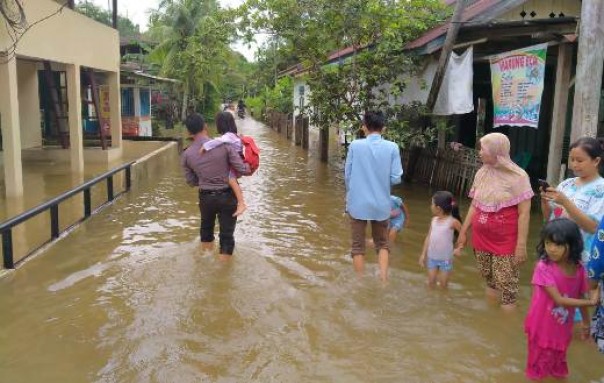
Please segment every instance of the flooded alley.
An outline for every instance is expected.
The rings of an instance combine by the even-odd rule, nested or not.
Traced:
[[[424,273],[417,262],[429,221],[429,189],[419,185],[407,185],[395,191],[404,196],[411,212],[411,225],[397,240],[391,255],[390,281],[385,285],[379,281],[375,256],[369,253],[365,278],[356,278],[349,255],[349,224],[344,212],[343,165],[334,159],[328,166],[260,123],[246,119],[241,132],[254,136],[262,151],[260,169],[254,176],[241,180],[249,209],[237,224],[235,257],[229,265],[218,262],[216,255],[199,251],[199,215],[196,190],[186,187],[177,157],[165,166],[166,170],[89,220],[63,240],[0,281],[0,383],[131,382],[524,382],[525,344],[523,321],[530,295],[529,280],[532,262],[523,267],[519,311],[510,315],[486,301],[473,258],[468,250],[456,264],[449,292],[426,290]],[[604,382],[602,358],[590,344],[576,340],[569,350],[570,382]],[[541,217],[535,214],[531,223],[538,225]]]

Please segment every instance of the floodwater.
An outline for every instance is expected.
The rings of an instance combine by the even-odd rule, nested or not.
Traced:
[[[523,269],[520,307],[516,314],[506,314],[486,300],[472,257],[468,253],[456,263],[449,292],[431,291],[425,288],[425,274],[416,263],[429,220],[429,190],[412,184],[401,189],[411,210],[411,225],[393,247],[389,282],[385,285],[379,281],[375,255],[369,255],[365,278],[355,276],[348,254],[349,230],[343,210],[344,194],[341,163],[323,164],[266,127],[248,120],[242,132],[254,135],[262,150],[261,169],[255,175],[242,181],[249,208],[237,227],[237,246],[233,261],[222,265],[214,254],[201,252],[197,241],[199,217],[195,191],[184,185],[176,157],[152,183],[143,183],[40,256],[0,280],[0,382],[342,382],[522,382],[526,354],[522,323],[531,290],[528,285],[531,264]],[[570,382],[604,382],[604,358],[587,342],[575,341],[569,350]],[[533,233],[538,229],[539,216],[533,216]]]
[[[173,151],[177,150],[175,143],[157,142],[136,142],[123,140],[124,154],[121,158],[110,163],[85,163],[84,172],[80,174],[71,173],[69,162],[60,162],[39,160],[35,161],[27,161],[23,163],[23,173],[24,195],[19,197],[8,197],[0,194],[0,222],[4,221],[72,189],[97,176],[123,164],[137,160],[147,163],[143,160],[155,152],[162,151],[171,146]],[[13,231],[14,243],[14,261],[18,262],[34,249],[38,248],[50,239],[50,212],[46,211],[25,222],[14,227]],[[65,200],[58,206],[60,230],[64,230],[84,217],[84,201],[82,192]],[[103,181],[91,187],[91,206],[93,210],[107,201],[107,183]],[[114,189],[115,196],[125,189],[125,179],[123,171],[113,175]],[[4,179],[0,171],[0,189],[3,189]],[[134,179],[137,175],[136,165],[132,172]]]

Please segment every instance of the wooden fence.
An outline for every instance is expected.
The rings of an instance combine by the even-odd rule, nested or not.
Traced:
[[[267,110],[265,113],[265,121],[269,127],[291,140],[293,133],[293,127],[292,118],[290,114],[286,114],[271,110]]]
[[[477,171],[481,165],[477,151],[474,149],[463,147],[458,150],[454,150],[448,147],[444,149],[428,148],[422,149],[416,148],[404,151],[403,156],[404,169],[410,172],[414,181],[428,184],[435,188],[443,190],[447,190],[457,195],[465,196],[469,191]]]
[[[301,146],[305,149],[308,149],[309,145],[309,118],[307,117],[297,116],[294,124],[292,114],[286,114],[271,110],[267,110],[264,114],[264,119],[267,125],[290,140],[294,139],[296,145]]]

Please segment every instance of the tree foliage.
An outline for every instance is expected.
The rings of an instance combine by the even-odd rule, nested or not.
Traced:
[[[298,63],[301,59],[297,56],[297,52],[291,42],[278,36],[274,35],[268,38],[259,48],[256,54],[256,60],[254,69],[254,73],[251,79],[250,88],[252,95],[257,91],[262,91],[265,86],[273,87],[276,84],[279,73]]]
[[[223,99],[228,100],[234,100],[243,99],[250,89],[250,83],[254,76],[255,64],[247,61],[247,60],[240,52],[231,51],[227,60],[228,61],[228,65],[224,67],[220,89],[220,93]]]
[[[357,128],[365,111],[380,109],[389,117],[388,127],[393,137],[402,147],[412,141],[422,141],[424,136],[410,131],[410,120],[406,117],[410,109],[395,102],[405,88],[405,80],[418,71],[418,60],[402,51],[404,46],[425,31],[446,18],[448,10],[440,0],[350,0],[339,2],[328,0],[248,0],[242,10],[242,25],[250,34],[260,31],[269,32],[288,43],[306,70],[306,79],[311,89],[310,102],[305,111],[313,123],[323,128],[338,124],[344,127]],[[330,59],[330,53],[339,50],[348,50],[338,59]]]
[[[178,79],[182,82],[183,91],[185,95],[185,102],[188,106],[201,111],[214,112],[221,98],[221,87],[235,56],[229,46],[235,31],[232,21],[233,14],[229,11],[221,9],[216,0],[165,0],[160,3],[159,9],[151,15],[151,26],[148,35],[159,43],[150,54],[150,58],[160,66],[162,75]]]
[[[108,26],[112,26],[112,14],[107,10],[87,1],[84,1],[77,4],[75,8],[76,11],[85,15],[95,20]],[[140,30],[139,25],[134,24],[129,18],[119,15],[118,16],[118,30],[121,37],[136,37],[140,35]]]
[[[284,70],[299,62],[296,52],[288,41],[280,39],[276,36],[273,36],[261,46],[256,55],[256,61],[254,64],[252,75],[249,79],[248,94],[249,96],[245,103],[254,111],[255,116],[260,116],[263,109],[271,109],[287,114],[293,112],[293,106],[292,99],[294,83],[292,78],[288,77],[279,77],[279,73]]]
[[[292,98],[294,90],[294,83],[292,77],[280,77],[274,87],[266,86],[254,96],[248,97],[246,100],[246,104],[255,116],[260,116],[263,110],[274,110],[286,114],[293,113],[293,107]]]

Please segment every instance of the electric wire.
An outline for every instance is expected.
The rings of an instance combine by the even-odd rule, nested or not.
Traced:
[[[26,32],[38,24],[43,22],[58,14],[62,13],[63,9],[69,5],[70,1],[68,0],[63,3],[57,10],[41,18],[30,24],[27,23],[26,16],[22,6],[19,0],[0,0],[0,13],[4,21],[7,32],[13,43],[0,52],[0,65],[6,64],[16,57],[17,45]],[[9,13],[10,2],[17,5],[17,15]]]

